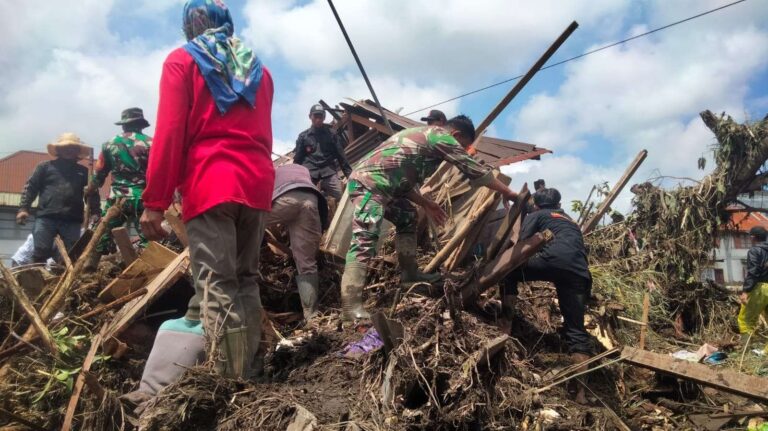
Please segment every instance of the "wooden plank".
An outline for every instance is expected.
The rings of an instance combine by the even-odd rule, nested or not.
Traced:
[[[619,180],[614,186],[609,194],[603,201],[594,215],[586,222],[582,228],[582,232],[586,234],[592,231],[597,225],[599,221],[607,211],[620,193],[635,173],[646,158],[648,153],[647,150],[641,150],[636,157]]]
[[[621,359],[627,363],[696,382],[703,385],[713,387],[721,390],[764,402],[768,401],[768,379],[762,377],[749,375],[718,367],[712,367],[675,358],[671,356],[639,349],[627,346],[622,350]]]
[[[72,261],[67,250],[65,245],[60,235],[56,235],[54,239],[54,243],[60,255],[65,266],[65,268],[70,269],[72,268]]]
[[[164,215],[165,219],[168,223],[178,239],[184,247],[189,247],[189,241],[185,226],[181,219],[181,215],[180,211],[176,208],[176,204],[174,204],[165,211]]]
[[[477,298],[480,294],[498,282],[513,270],[524,263],[537,252],[553,238],[553,234],[548,229],[543,232],[539,232],[526,240],[517,242],[514,246],[506,250],[495,259],[483,267],[480,276],[475,280],[462,287],[461,294],[462,301],[465,307],[469,307]]]
[[[648,292],[646,292],[643,299],[642,324],[640,329],[639,344],[639,349],[644,350],[645,346],[648,324],[650,303],[650,297]]]
[[[92,339],[91,346],[84,360],[81,370],[76,380],[68,405],[62,426],[61,431],[71,431],[74,416],[86,379],[85,373],[89,372],[102,341],[103,340],[102,335],[104,328],[102,328],[102,333],[98,334]]]
[[[146,308],[151,303],[175,283],[189,268],[189,249],[185,249],[159,274],[146,286],[147,293],[141,297],[134,300],[127,304],[121,309],[117,313],[106,329],[104,339],[109,342],[112,338],[117,336],[135,320]]]
[[[130,293],[142,287],[155,276],[158,274],[176,258],[177,254],[171,250],[155,242],[149,242],[148,245],[135,261],[128,266],[119,276],[111,281],[98,295],[99,299],[103,302],[108,302]]]
[[[360,116],[356,114],[350,114],[350,117],[353,122],[357,123],[376,130],[381,133],[386,134],[384,135],[390,136],[394,133],[388,128],[384,125],[374,122],[364,117]]]
[[[118,227],[111,230],[113,239],[118,249],[125,264],[130,265],[139,257],[131,242],[127,229],[124,227]]]
[[[423,272],[430,273],[436,271],[440,265],[450,254],[470,233],[479,218],[487,211],[493,208],[498,203],[495,192],[491,191],[482,197],[482,203],[476,212],[469,214],[462,225],[451,238],[447,244],[437,253],[425,268]]]
[[[523,210],[530,196],[530,192],[526,183],[524,183],[513,206],[509,208],[508,212],[488,249],[486,256],[487,260],[493,260],[502,252],[512,245],[508,240],[512,231],[514,225],[518,218],[523,214]]]
[[[388,354],[394,350],[402,341],[404,337],[404,328],[402,324],[395,320],[387,319],[382,312],[378,312],[370,316],[375,328],[382,340],[384,344],[385,353]]]
[[[0,262],[0,270],[5,280],[17,302],[21,305],[22,309],[28,317],[37,333],[42,339],[45,346],[54,357],[58,356],[58,349],[46,325],[21,287],[17,282],[16,278],[11,273],[5,265]]]
[[[525,86],[567,39],[579,26],[574,20],[548,48],[526,73],[505,96],[493,109],[483,121],[478,126],[475,134],[479,137],[507,106],[511,101]]]

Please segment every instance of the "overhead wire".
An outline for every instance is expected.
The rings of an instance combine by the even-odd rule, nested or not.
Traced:
[[[738,0],[733,2],[683,19],[648,31],[583,53],[579,55],[545,66],[538,70],[544,70],[558,66],[584,57],[652,34],[716,12],[746,1],[748,0]],[[496,87],[522,78],[524,75],[522,74],[475,90],[470,91],[443,101],[409,112],[403,115],[407,116],[448,103],[452,101]]]

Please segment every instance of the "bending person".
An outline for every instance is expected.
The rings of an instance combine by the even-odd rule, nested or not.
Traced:
[[[401,282],[407,283],[420,281],[433,282],[440,278],[440,274],[425,274],[418,269],[416,258],[416,211],[412,203],[422,206],[429,217],[442,224],[447,216],[438,204],[420,195],[417,187],[434,172],[443,161],[453,164],[477,186],[485,186],[501,193],[507,200],[516,198],[516,194],[494,177],[490,167],[482,165],[470,156],[466,150],[475,139],[475,129],[471,119],[461,115],[449,120],[445,127],[431,126],[406,129],[393,135],[359,162],[354,169],[347,187],[354,210],[352,225],[352,236],[341,284],[342,304],[342,320],[351,320],[369,317],[362,304],[362,293],[367,274],[367,265],[375,255],[382,221],[385,217],[397,227],[395,240],[401,272]]]

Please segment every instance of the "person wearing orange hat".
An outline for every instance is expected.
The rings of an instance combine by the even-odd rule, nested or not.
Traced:
[[[84,215],[84,193],[88,180],[88,169],[77,161],[90,156],[91,148],[84,144],[75,133],[63,133],[58,139],[47,146],[48,153],[55,159],[38,164],[23,189],[19,210],[16,217],[17,223],[22,225],[26,223],[30,215],[32,203],[38,199],[35,223],[33,229],[33,239],[34,245],[33,262],[44,262],[53,255],[53,247],[56,234],[61,237],[68,250],[79,238]],[[99,211],[98,195],[90,205],[92,215],[98,215]]]

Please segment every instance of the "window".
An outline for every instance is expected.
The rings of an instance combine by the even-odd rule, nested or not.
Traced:
[[[733,237],[734,241],[734,249],[748,249],[757,243],[753,242],[750,234],[738,232],[740,233],[734,233]]]
[[[722,285],[726,284],[725,283],[724,273],[723,269],[719,269],[718,268],[714,269],[714,280],[717,284]]]

